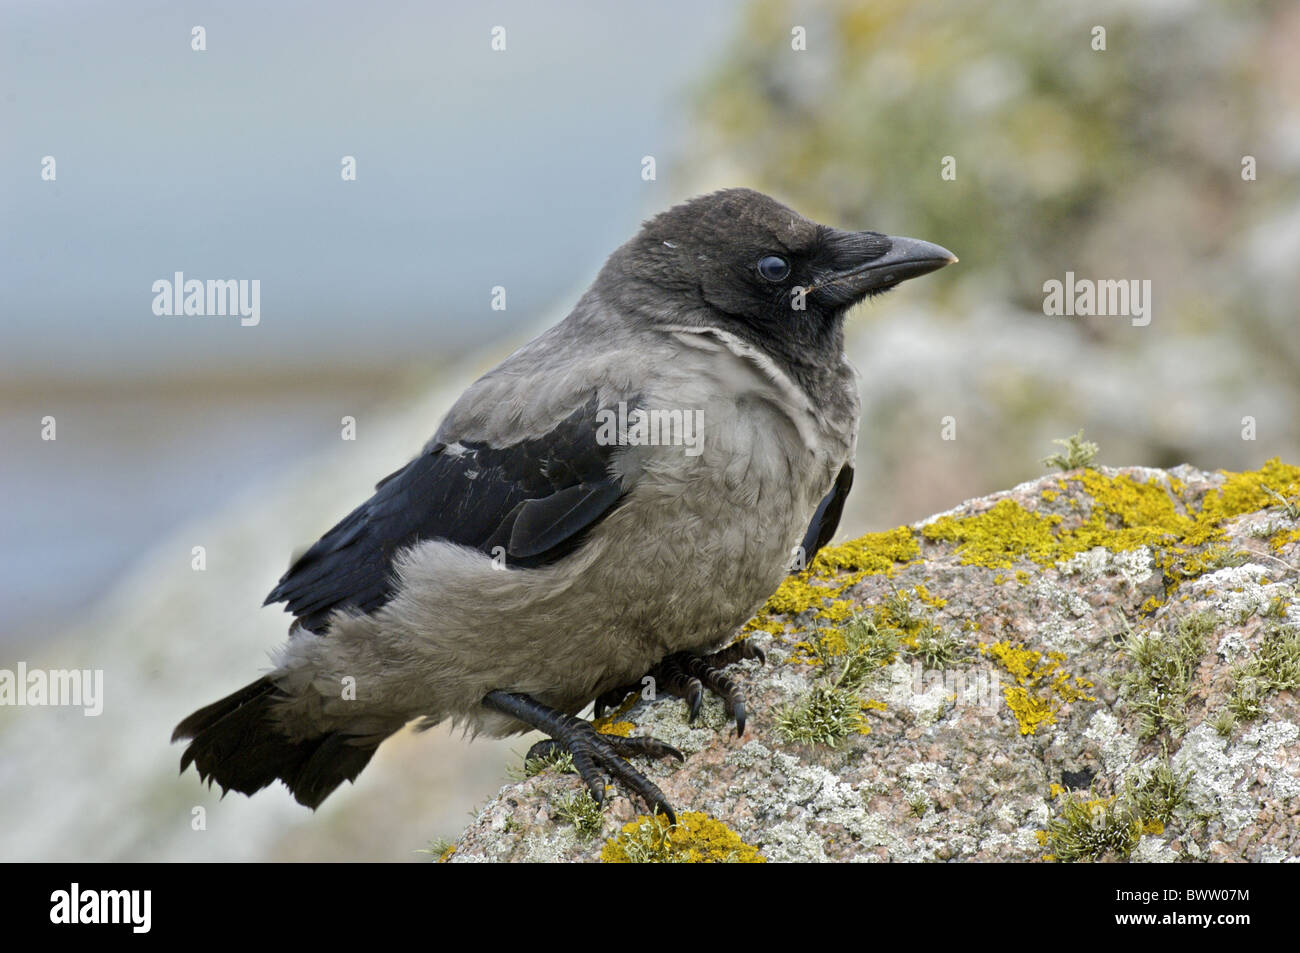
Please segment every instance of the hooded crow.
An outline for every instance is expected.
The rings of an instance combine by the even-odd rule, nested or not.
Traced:
[[[624,759],[633,755],[683,757],[654,738],[621,738],[598,733],[577,714],[594,701],[604,706],[650,671],[661,691],[687,698],[693,719],[706,688],[722,695],[740,734],[745,725],[744,697],[720,669],[741,658],[762,658],[746,641],[722,649],[789,573],[794,553],[809,561],[835,532],[851,482],[860,403],[843,347],[845,314],[857,302],[957,260],[948,250],[925,241],[821,226],[755,190],[727,189],[688,201],[654,217],[612,255],[569,315],[467,388],[422,451],[294,562],[265,601],[285,603],[295,620],[269,674],[180,722],[172,740],[189,739],[180,769],[194,763],[202,778],[249,795],[280,779],[299,802],[315,808],[344,780],[354,780],[384,739],[413,720],[423,729],[445,721],[497,737],[539,728],[552,739],[541,745],[568,751],[597,802],[609,773],[654,808],[674,817],[662,791]]]

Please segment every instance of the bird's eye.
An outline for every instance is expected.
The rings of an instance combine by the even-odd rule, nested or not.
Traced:
[[[775,255],[767,255],[758,262],[757,267],[759,274],[768,281],[779,282],[783,280],[790,274],[791,266],[785,258]]]

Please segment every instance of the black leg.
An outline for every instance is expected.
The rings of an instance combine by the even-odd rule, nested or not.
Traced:
[[[748,640],[743,640],[704,657],[682,652],[667,656],[648,673],[655,681],[656,690],[684,699],[688,703],[688,721],[693,724],[698,716],[706,689],[721,697],[729,717],[736,719],[738,737],[743,734],[747,718],[744,694],[734,681],[723,673],[722,669],[742,659],[753,659],[765,664],[765,654]],[[641,689],[639,682],[605,693],[595,701],[595,714],[600,718],[607,709],[617,707],[629,692]]]
[[[493,691],[483,698],[483,705],[533,726],[551,736],[550,752],[560,747],[572,754],[575,766],[597,804],[603,802],[605,785],[603,772],[607,772],[644,800],[651,809],[664,813],[671,823],[676,823],[675,813],[658,787],[624,760],[624,756],[676,757],[680,762],[684,757],[678,750],[653,738],[625,738],[597,733],[589,722],[566,714],[543,704],[524,694]],[[530,756],[547,742],[541,742],[530,752]]]

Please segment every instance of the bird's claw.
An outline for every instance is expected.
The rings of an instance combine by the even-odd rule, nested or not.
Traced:
[[[677,749],[652,737],[623,737],[598,733],[590,723],[573,717],[561,729],[557,737],[538,742],[527,752],[526,761],[538,757],[549,758],[559,751],[567,751],[572,755],[575,768],[598,805],[604,802],[606,773],[642,799],[652,811],[663,813],[671,823],[676,824],[675,813],[661,789],[623,758],[639,755],[658,758],[672,757],[684,762],[684,755]]]
[[[745,699],[740,687],[721,670],[738,661],[750,659],[765,665],[765,654],[749,640],[742,640],[714,653],[702,656],[681,652],[668,655],[647,674],[654,679],[657,689],[687,701],[689,723],[694,724],[701,710],[706,689],[721,698],[728,716],[737,722],[737,737],[743,735],[747,718]],[[640,685],[631,685],[604,693],[595,702],[595,717],[602,717],[607,710],[617,707],[630,691],[638,689]]]

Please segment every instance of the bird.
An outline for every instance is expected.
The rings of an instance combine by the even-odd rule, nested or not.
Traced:
[[[193,763],[202,781],[251,795],[279,780],[302,805],[316,809],[344,780],[353,782],[385,739],[412,722],[418,731],[447,721],[473,735],[504,737],[536,729],[548,736],[535,753],[567,752],[593,799],[603,802],[607,775],[673,822],[677,815],[660,788],[627,759],[638,756],[684,760],[680,751],[654,738],[602,735],[580,713],[594,703],[598,713],[649,674],[661,693],[685,698],[693,721],[706,690],[720,695],[739,736],[747,723],[743,692],[723,669],[763,653],[737,634],[797,564],[807,564],[835,533],[852,483],[860,409],[855,374],[844,353],[845,315],[859,302],[958,260],[949,250],[928,241],[820,225],[758,190],[732,187],[695,197],[647,219],[632,238],[613,252],[569,314],[466,388],[422,450],[292,563],[263,604],[284,603],[294,620],[268,674],[179,722],[171,741],[187,741],[180,772]]]

